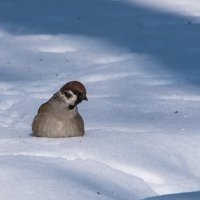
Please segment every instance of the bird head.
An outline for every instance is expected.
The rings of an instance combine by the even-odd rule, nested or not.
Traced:
[[[61,87],[60,92],[63,97],[65,102],[66,102],[70,109],[74,109],[73,108],[84,100],[88,101],[88,99],[86,95],[86,89],[82,83],[78,81],[71,81],[65,84],[65,85]]]

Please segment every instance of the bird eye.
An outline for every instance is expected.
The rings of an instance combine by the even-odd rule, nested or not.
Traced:
[[[74,93],[75,95],[80,96],[81,94],[79,91],[75,90]]]
[[[64,94],[68,99],[72,97],[72,93],[71,95],[70,93],[66,91],[65,93],[64,91]]]

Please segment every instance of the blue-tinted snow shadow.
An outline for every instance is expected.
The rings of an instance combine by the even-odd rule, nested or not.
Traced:
[[[200,192],[187,192],[189,193],[185,193],[173,194],[160,196],[152,197],[144,199],[145,200],[199,200],[200,198]]]
[[[149,9],[133,4],[128,4],[122,1],[100,0],[62,0],[56,1],[52,0],[44,1],[31,1],[22,0],[18,1],[14,0],[0,0],[0,24],[13,34],[69,34],[89,36],[103,39],[130,50],[131,52],[151,55],[161,62],[169,70],[175,74],[180,78],[194,84],[199,84],[200,80],[199,76],[200,72],[199,64],[200,59],[199,55],[200,37],[199,39],[200,28],[199,24],[193,24],[191,19]]]
[[[96,176],[95,172],[91,172],[82,168],[77,167],[78,164],[83,165],[81,160],[74,161],[72,166],[71,161],[65,160],[58,158],[49,160],[49,157],[32,156],[25,155],[17,156],[11,156],[5,156],[1,158],[1,167],[10,169],[11,173],[14,172],[13,177],[15,177],[15,172],[19,172],[20,176],[20,181],[17,186],[22,187],[23,181],[25,177],[27,178],[34,177],[30,183],[29,187],[25,190],[29,190],[32,184],[33,186],[35,183],[40,183],[40,186],[35,188],[36,193],[32,194],[33,195],[41,196],[44,194],[40,193],[43,187],[45,192],[47,187],[50,187],[47,196],[52,194],[56,195],[59,199],[66,195],[75,195],[74,193],[79,190],[80,192],[84,190],[94,194],[94,196],[105,197],[109,199],[115,198],[116,200],[125,199],[137,199],[136,191],[121,187],[119,183],[108,180],[106,180],[100,176]],[[67,188],[69,183],[73,187],[74,185],[74,189],[70,193]],[[51,185],[53,181],[55,191],[51,191]],[[45,181],[46,179],[47,185],[42,185],[40,180]],[[58,188],[66,188],[61,193]],[[87,168],[88,163],[85,160],[84,162]],[[95,161],[91,167],[92,171]],[[19,198],[21,194],[18,194]],[[151,193],[154,194],[153,190]]]

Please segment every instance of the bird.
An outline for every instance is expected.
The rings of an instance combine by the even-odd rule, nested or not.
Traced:
[[[37,114],[34,118],[32,124],[32,132],[33,136],[42,137],[57,138],[70,137],[83,136],[85,133],[84,127],[84,123],[83,119],[79,113],[77,105],[81,103],[83,100],[88,101],[86,93],[86,88],[81,82],[77,81],[70,81],[60,88],[60,90],[53,95],[48,101],[44,103],[40,106]]]

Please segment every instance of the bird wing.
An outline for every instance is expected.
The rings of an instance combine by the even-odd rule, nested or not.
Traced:
[[[38,114],[42,112],[46,112],[48,110],[49,104],[48,102],[44,103],[40,106],[40,107],[38,111]]]

